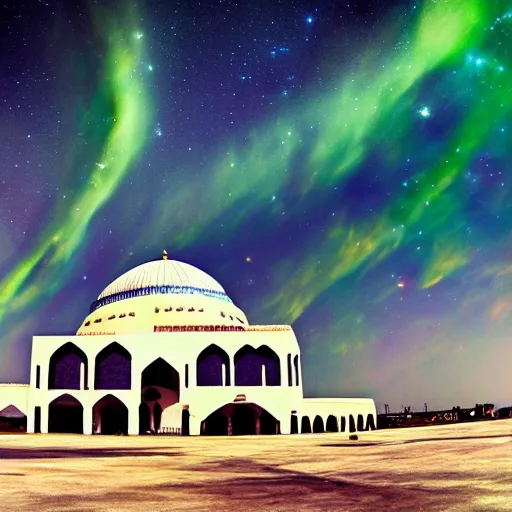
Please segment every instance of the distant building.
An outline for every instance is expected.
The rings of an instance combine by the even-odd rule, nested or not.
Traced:
[[[204,272],[188,264],[167,259],[165,251],[162,259],[143,264],[127,272],[107,286],[91,306],[90,312],[74,336],[34,336],[32,346],[30,385],[0,385],[0,412],[4,409],[12,416],[15,412],[11,405],[27,416],[27,432],[130,434],[156,433],[206,435],[264,434],[335,431],[351,432],[376,428],[376,411],[373,399],[303,399],[300,347],[290,326],[250,326],[244,312],[234,305],[220,284]]]

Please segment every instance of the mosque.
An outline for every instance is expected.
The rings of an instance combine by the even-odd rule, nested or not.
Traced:
[[[368,398],[303,398],[300,346],[291,327],[286,325],[250,325],[244,312],[236,306],[216,280],[192,265],[168,259],[165,250],[161,259],[144,263],[123,274],[106,287],[92,304],[88,315],[74,336],[34,336],[32,342],[30,384],[0,384],[0,426],[21,429],[31,433],[122,434],[231,435],[313,433],[318,432],[354,432],[376,428],[376,411],[374,401]]]

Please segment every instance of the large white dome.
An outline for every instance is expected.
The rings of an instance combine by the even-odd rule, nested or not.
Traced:
[[[167,286],[172,287],[176,290],[181,289],[191,288],[190,292],[197,291],[203,291],[214,295],[225,296],[227,297],[225,291],[219,283],[205,272],[189,264],[173,260],[161,259],[162,260],[153,261],[142,264],[130,270],[119,277],[106,287],[98,297],[98,301],[106,297],[149,287],[157,287],[159,288]],[[188,293],[184,289],[182,293]],[[161,293],[166,293],[163,289]]]
[[[121,275],[105,288],[91,305],[90,313],[76,334],[83,334],[152,332],[158,332],[158,328],[169,326],[236,326],[241,327],[248,324],[245,314],[233,304],[221,285],[213,278],[203,271],[187,263],[167,259],[166,251],[162,259],[142,264]]]

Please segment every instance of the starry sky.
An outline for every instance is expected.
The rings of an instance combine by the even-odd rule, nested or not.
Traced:
[[[395,411],[408,404],[414,409],[473,405],[477,402],[511,403],[512,332],[512,187],[510,150],[512,127],[512,4],[511,0],[301,1],[191,1],[184,0],[110,1],[18,0],[0,5],[0,381],[27,382],[32,335],[73,334],[104,287],[120,274],[168,250],[170,258],[189,262],[214,276],[253,324],[293,324],[303,353],[304,388],[307,396],[370,396]]]

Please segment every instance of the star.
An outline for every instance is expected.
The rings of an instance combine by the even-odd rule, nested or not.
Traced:
[[[252,258],[249,256],[248,255],[245,259],[246,263],[252,263]]]
[[[424,118],[428,118],[431,117],[431,112],[430,110],[426,105],[419,110],[419,114]]]
[[[310,15],[306,17],[306,23],[308,24],[312,24],[314,20],[313,16]]]

